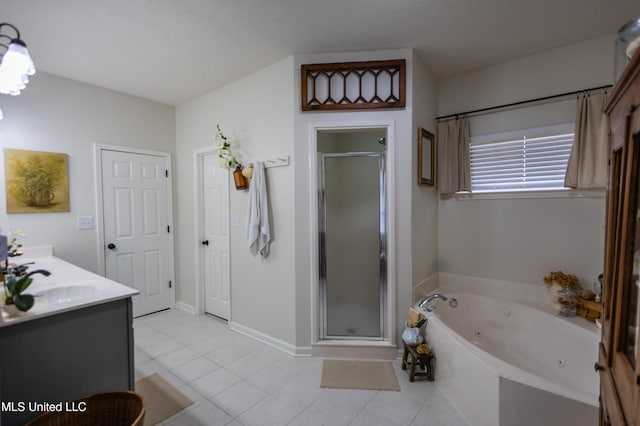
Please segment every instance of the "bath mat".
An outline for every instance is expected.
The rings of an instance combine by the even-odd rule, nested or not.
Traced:
[[[157,424],[181,410],[195,403],[158,374],[154,373],[137,381],[135,385],[135,391],[143,396],[146,406],[146,412],[144,424],[148,426]]]
[[[401,391],[393,368],[391,362],[385,361],[364,361],[342,360],[324,360],[320,387],[328,388],[379,390]]]

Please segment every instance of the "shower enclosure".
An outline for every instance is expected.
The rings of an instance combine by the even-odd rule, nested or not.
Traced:
[[[385,140],[386,132],[383,128],[355,131],[327,131],[318,133],[318,207],[319,229],[320,339],[325,340],[331,339],[358,340],[384,340],[387,334],[386,326],[387,274],[386,261],[386,213]]]

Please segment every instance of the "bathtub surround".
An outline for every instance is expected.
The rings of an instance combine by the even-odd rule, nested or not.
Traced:
[[[568,425],[591,426],[597,426],[597,407],[567,398],[560,398],[555,394],[538,389],[501,377],[499,384],[499,393],[500,406],[499,413],[501,425],[508,426],[564,426]],[[523,400],[528,402],[523,404]]]
[[[541,295],[536,293],[537,286],[524,285],[517,299],[526,299],[524,293],[531,289],[530,306],[510,301],[499,292],[491,296],[479,295],[449,288],[437,289],[458,303],[453,306],[438,299],[432,312],[422,310],[428,319],[427,340],[436,354],[435,373],[440,387],[474,425],[487,426],[524,424],[513,420],[541,419],[534,414],[543,411],[549,413],[541,424],[557,426],[568,424],[596,425],[598,417],[598,374],[591,368],[597,357],[599,332],[594,325],[580,318],[583,324],[560,317],[546,310],[533,308]],[[467,287],[464,277],[449,275],[449,285],[474,289],[478,286]],[[581,412],[581,420],[576,423],[577,418],[566,424],[577,407]],[[518,287],[516,283],[497,283],[494,289]],[[491,287],[489,282],[483,288]]]
[[[426,295],[431,292],[435,290],[439,287],[439,273],[435,273],[413,287],[412,292],[412,306],[418,302]]]
[[[432,284],[437,283],[437,287],[423,286],[416,287],[413,299],[414,304],[421,300],[428,294],[440,289],[446,293],[457,292],[495,297],[525,305],[552,315],[558,315],[554,309],[552,300],[549,296],[549,290],[547,286],[520,282],[477,277],[459,274],[446,273],[442,272],[437,274],[428,281]],[[596,325],[582,317],[563,317],[564,320],[594,333],[600,333]]]

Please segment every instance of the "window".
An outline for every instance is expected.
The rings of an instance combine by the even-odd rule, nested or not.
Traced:
[[[574,138],[574,124],[567,124],[471,138],[470,149],[470,159],[472,192],[487,192],[545,190],[556,190],[565,189],[564,184],[566,169]]]

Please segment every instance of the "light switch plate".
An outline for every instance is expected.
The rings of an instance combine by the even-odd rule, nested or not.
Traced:
[[[86,230],[93,229],[94,227],[94,220],[93,216],[78,216],[77,219],[77,229],[80,230]]]
[[[239,228],[240,226],[240,220],[239,216],[232,216],[231,219],[231,226],[234,228]]]

